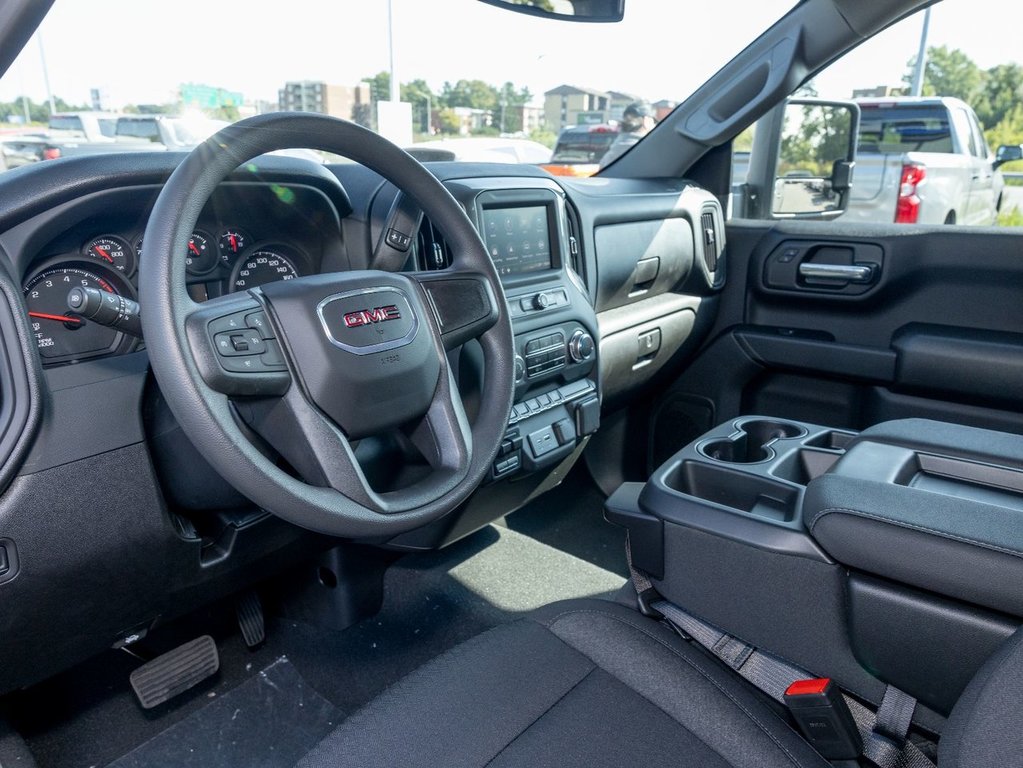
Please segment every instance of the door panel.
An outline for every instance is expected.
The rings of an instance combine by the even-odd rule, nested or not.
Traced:
[[[678,404],[701,402],[701,423],[690,421],[691,432],[745,413],[763,413],[858,430],[888,419],[918,416],[1023,433],[1023,252],[1020,231],[937,227],[855,226],[827,223],[735,221],[729,225],[730,289],[725,291],[712,339],[659,401],[653,417],[651,462],[656,464],[671,446],[700,434],[679,435]],[[807,278],[802,264],[869,266],[869,274],[838,271],[838,277]]]

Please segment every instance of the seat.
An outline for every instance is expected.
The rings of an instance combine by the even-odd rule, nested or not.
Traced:
[[[753,768],[828,768],[828,764],[741,679],[661,624],[619,604],[601,600],[575,600],[553,604],[518,621],[495,628],[443,654],[396,684],[340,725],[300,762],[300,768],[374,767],[547,766],[596,768],[629,765],[716,768],[741,765]]]

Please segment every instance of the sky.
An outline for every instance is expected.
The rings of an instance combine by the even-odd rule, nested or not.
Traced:
[[[386,2],[382,0],[286,0],[275,13],[276,0],[173,0],[57,0],[40,30],[52,93],[72,103],[88,103],[90,88],[102,88],[114,109],[129,103],[173,102],[179,83],[196,82],[242,92],[246,98],[276,101],[277,91],[286,81],[308,79],[348,85],[389,67]],[[423,78],[437,91],[446,80],[479,79],[498,85],[508,80],[536,95],[563,83],[636,94],[648,99],[683,99],[792,5],[792,0],[626,0],[626,20],[618,24],[580,24],[546,21],[497,9],[474,0],[392,0],[395,63],[399,81]],[[944,0],[932,10],[930,44],[961,48],[982,67],[1023,59],[1016,36],[992,33],[994,21],[1016,5],[1008,0]],[[907,61],[918,47],[922,17],[918,15],[875,37],[816,78],[821,97],[848,98],[853,88],[899,84]],[[25,91],[38,102],[46,98],[39,39],[32,40],[0,83],[0,101],[10,101]]]

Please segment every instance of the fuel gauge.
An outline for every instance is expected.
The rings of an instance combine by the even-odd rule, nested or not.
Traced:
[[[209,271],[216,264],[216,254],[212,249],[209,235],[196,229],[192,234],[187,246],[186,269],[189,274],[198,275]]]

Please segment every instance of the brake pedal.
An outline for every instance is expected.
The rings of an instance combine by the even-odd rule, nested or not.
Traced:
[[[219,671],[219,656],[215,642],[208,634],[180,646],[148,662],[131,673],[130,680],[133,689],[143,709],[151,709],[190,689]]]
[[[236,605],[236,614],[243,638],[248,648],[255,648],[264,642],[266,637],[264,613],[261,600],[256,590],[251,590],[239,596]]]

